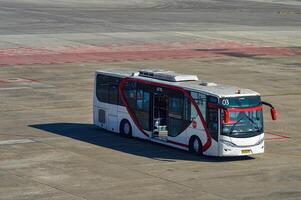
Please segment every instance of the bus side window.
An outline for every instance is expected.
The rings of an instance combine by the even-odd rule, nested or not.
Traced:
[[[185,121],[185,122],[189,123],[188,125],[190,124],[191,118],[191,103],[189,98],[185,96],[184,99],[184,114],[183,118]]]
[[[99,74],[97,75],[96,86],[96,95],[99,101],[102,102],[113,104],[115,105],[118,104],[119,94],[118,88],[119,84],[120,78],[108,76],[106,75]]]
[[[168,120],[168,136],[174,137],[180,134],[183,130],[184,123],[183,122],[183,109],[184,103],[183,105],[184,96],[180,93],[175,93],[169,96]]]
[[[119,78],[115,77],[109,77],[109,81],[108,94],[108,103],[113,104],[118,104],[118,96],[119,92],[118,90],[119,82]]]
[[[206,99],[206,95],[199,93],[195,92],[191,92],[191,95],[194,100],[198,106],[205,121],[206,121],[206,106],[207,108]],[[191,119],[195,119],[198,115],[196,110],[194,106],[192,104],[191,107]]]
[[[217,108],[213,108],[207,107],[207,127],[213,139],[218,140],[218,110]],[[217,103],[218,101],[219,100],[215,97],[209,96],[208,98],[208,102]]]
[[[136,82],[134,82],[130,81],[126,83],[125,88],[125,96],[130,108],[132,109],[136,109]]]
[[[97,75],[96,86],[96,94],[97,98],[100,102],[104,102],[107,103],[108,101],[108,89],[109,85],[108,81],[108,77],[104,75],[100,74]]]

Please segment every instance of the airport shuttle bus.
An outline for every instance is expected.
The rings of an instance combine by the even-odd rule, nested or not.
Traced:
[[[127,137],[135,137],[194,152],[200,155],[202,154],[212,156],[238,156],[258,154],[264,152],[264,144],[263,105],[271,107],[272,120],[276,120],[277,116],[277,112],[271,104],[262,101],[259,93],[251,90],[232,86],[222,85],[210,82],[198,80],[198,76],[178,74],[172,71],[154,70],[142,70],[136,71],[121,70],[96,71],[94,93],[93,112],[94,124],[99,127],[112,132],[115,132]]]

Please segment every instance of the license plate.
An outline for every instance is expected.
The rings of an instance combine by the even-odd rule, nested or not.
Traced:
[[[251,152],[251,150],[241,150],[241,153],[244,154],[250,154]]]

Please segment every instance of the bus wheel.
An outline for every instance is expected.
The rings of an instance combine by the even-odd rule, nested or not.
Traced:
[[[190,139],[189,144],[189,151],[192,152],[196,153],[197,155],[201,155],[203,154],[202,147],[202,143],[200,139],[196,136],[194,136]]]
[[[126,137],[132,137],[132,128],[129,122],[129,121],[124,119],[124,120],[121,121],[120,126],[120,131],[121,135],[125,136]]]

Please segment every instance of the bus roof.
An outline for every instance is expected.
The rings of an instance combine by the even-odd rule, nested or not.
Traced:
[[[199,80],[196,76],[192,75],[180,74],[170,71],[166,71],[154,69],[147,69],[135,71],[128,69],[110,69],[108,70],[98,70],[95,72],[99,73],[113,76],[124,77],[129,77],[137,79],[155,82],[165,84],[181,87],[191,91],[198,91],[212,95],[220,97],[226,97],[249,96],[255,96],[260,94],[252,90],[238,87],[229,85],[219,84],[214,83],[203,80]],[[148,76],[143,72],[154,73]],[[162,74],[164,75],[162,79]],[[157,76],[155,75],[160,74]]]

